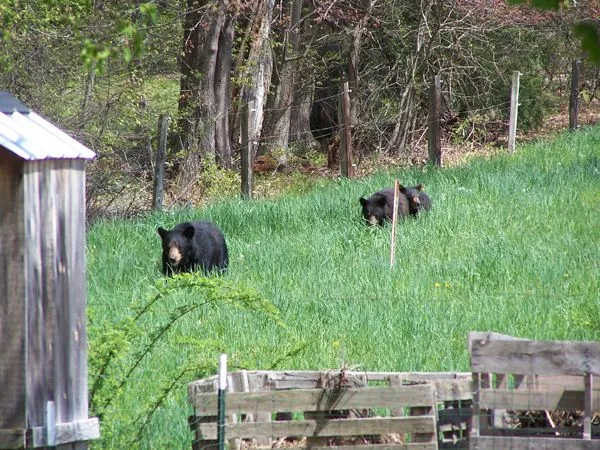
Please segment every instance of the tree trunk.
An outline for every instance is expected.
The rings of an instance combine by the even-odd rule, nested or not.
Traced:
[[[219,51],[217,61],[215,87],[217,106],[219,113],[216,123],[216,148],[215,148],[217,164],[223,168],[231,168],[232,164],[232,153],[229,126],[229,113],[232,97],[231,80],[230,76],[232,67],[232,59],[235,21],[235,17],[228,15],[225,20],[224,26],[219,39]]]
[[[295,88],[294,100],[290,113],[290,128],[289,143],[298,143],[306,149],[311,146],[317,144],[312,139],[309,120],[311,108],[311,102],[313,97],[314,85],[313,78],[308,77],[303,79],[296,83]]]
[[[179,149],[189,149],[193,147],[196,141],[195,133],[196,125],[194,118],[198,116],[197,105],[199,94],[198,89],[199,85],[198,72],[201,51],[200,42],[200,36],[196,29],[199,25],[201,20],[201,15],[200,2],[196,0],[187,0],[185,12],[182,58],[180,65],[180,91],[178,107],[179,115]]]
[[[256,145],[260,139],[267,96],[269,90],[272,72],[273,60],[269,38],[271,29],[271,23],[274,0],[262,0],[256,9],[255,24],[252,29],[250,46],[246,63],[246,70],[244,79],[247,80],[242,90],[241,97],[246,101],[254,101],[255,111],[251,112],[248,127],[248,139]]]
[[[352,30],[348,61],[347,76],[347,80],[349,84],[350,94],[350,99],[358,98],[359,78],[359,64],[362,38],[364,26],[361,22]],[[358,112],[358,103],[355,101],[351,101],[351,110],[350,114],[352,123],[356,123],[356,120]]]
[[[179,106],[180,124],[180,145],[185,154],[179,170],[179,184],[181,189],[185,189],[194,184],[204,159],[215,161],[217,117],[226,112],[219,110],[223,103],[217,104],[216,85],[216,67],[221,33],[226,21],[228,0],[219,0],[212,2],[205,0],[187,0],[182,62]]]
[[[289,139],[291,107],[294,95],[295,79],[299,46],[299,33],[303,0],[294,0],[290,5],[290,21],[287,32],[283,51],[276,91],[270,103],[264,126],[264,142],[266,149],[287,149]]]
[[[94,62],[89,69],[85,82],[85,90],[81,106],[80,119],[78,124],[79,128],[84,129],[88,121],[90,114],[90,105],[94,91],[95,85],[96,65]]]

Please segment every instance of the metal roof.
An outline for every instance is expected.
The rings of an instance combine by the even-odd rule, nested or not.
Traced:
[[[23,159],[28,160],[61,159],[65,158],[74,159],[90,159],[96,157],[95,153],[46,120],[29,109],[8,92],[0,92],[0,146],[12,152]]]

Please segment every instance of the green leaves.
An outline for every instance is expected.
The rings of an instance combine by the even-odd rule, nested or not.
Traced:
[[[85,67],[89,70],[95,70],[95,72],[100,74],[104,72],[105,66],[111,54],[110,48],[100,46],[89,39],[84,39],[83,46],[80,55]]]
[[[109,57],[120,57],[128,64],[144,54],[144,43],[146,39],[148,30],[156,21],[158,17],[158,10],[153,2],[140,4],[138,9],[131,11],[118,11],[123,18],[115,21],[116,36],[107,35],[94,40],[90,38],[85,39],[81,52],[81,59],[88,70],[94,69],[99,75],[104,72]]]
[[[597,24],[589,23],[582,23],[574,26],[575,35],[581,40],[582,49],[586,52],[590,60],[596,65],[600,65],[600,29]]]
[[[149,3],[144,3],[140,5],[140,12],[143,16],[147,18],[149,23],[155,23],[158,17],[158,12],[156,3],[152,2],[147,2]]]

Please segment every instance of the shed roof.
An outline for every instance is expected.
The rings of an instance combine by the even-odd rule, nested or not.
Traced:
[[[83,158],[90,159],[95,157],[95,153],[46,120],[32,111],[11,94],[0,90],[0,146],[10,151],[23,159],[28,160],[60,159],[64,158],[75,159]]]

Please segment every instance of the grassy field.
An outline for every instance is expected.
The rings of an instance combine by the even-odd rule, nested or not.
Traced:
[[[113,401],[102,411],[103,439],[96,448],[190,448],[185,385],[188,381],[214,372],[219,352],[229,353],[231,366],[252,369],[337,369],[343,364],[358,370],[415,371],[468,371],[467,333],[472,330],[489,330],[534,339],[600,339],[600,128],[560,136],[556,141],[520,147],[517,154],[472,160],[463,166],[443,169],[422,168],[381,174],[365,179],[324,182],[303,195],[256,201],[225,200],[202,210],[181,210],[135,220],[93,223],[88,233],[88,287],[91,354],[100,361],[104,346],[114,342],[119,354],[98,378],[98,362],[91,367],[90,380],[106,380],[97,397]],[[284,327],[264,312],[248,310],[215,300],[182,316],[167,330],[162,326],[187,306],[203,301],[203,291],[186,288],[166,293],[161,282],[159,225],[168,227],[188,219],[211,219],[223,229],[230,248],[230,272],[220,280],[228,289],[260,296],[278,307]],[[395,267],[389,265],[390,226],[371,230],[361,222],[358,198],[390,185],[396,177],[405,185],[423,182],[435,205],[428,215],[399,224]],[[154,296],[158,299],[137,322],[140,328],[127,334],[136,306]],[[139,353],[149,345],[157,329],[165,331],[146,356]],[[141,360],[121,387],[115,384],[136,360]],[[137,436],[141,423],[148,422],[143,432]]]

